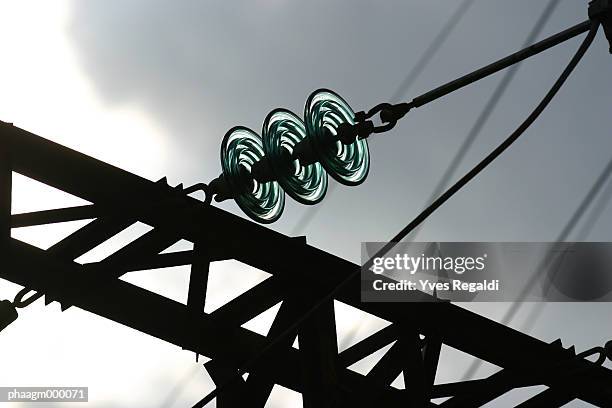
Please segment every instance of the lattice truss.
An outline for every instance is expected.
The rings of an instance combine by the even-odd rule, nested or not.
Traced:
[[[205,366],[217,386],[236,376],[236,370],[263,350],[269,342],[285,330],[360,266],[307,245],[303,237],[288,237],[182,194],[182,187],[169,187],[164,179],[154,183],[5,123],[0,124],[0,221],[3,257],[0,277],[45,294],[46,302],[59,301],[63,309],[75,306],[210,358]],[[238,377],[222,390],[216,401],[219,407],[263,407],[275,383],[301,393],[305,407],[379,407],[435,406],[431,399],[450,397],[439,406],[476,407],[515,388],[540,384],[550,387],[522,404],[526,406],[560,406],[576,397],[600,406],[612,406],[612,371],[576,357],[573,348],[564,349],[559,340],[551,345],[446,302],[393,304],[361,303],[358,279],[341,290],[334,299],[393,323],[339,353],[333,302],[329,300],[285,338],[271,347],[250,367],[248,378]],[[203,313],[210,262],[233,259],[270,273],[270,277],[213,312]],[[13,171],[93,203],[89,205],[11,215],[11,175]],[[118,279],[127,272],[191,264],[187,304],[185,305]],[[497,373],[482,379],[434,385],[442,344],[502,367]],[[10,238],[10,228],[39,225],[92,218],[96,219],[46,250]],[[98,263],[78,264],[74,260],[138,221],[151,225],[154,229]],[[282,301],[267,338],[240,326]],[[367,375],[360,375],[346,367],[393,343]],[[159,254],[163,250],[183,238],[194,243],[193,250]],[[402,372],[406,389],[400,390],[389,385]],[[299,340],[299,350],[292,347],[296,336]]]

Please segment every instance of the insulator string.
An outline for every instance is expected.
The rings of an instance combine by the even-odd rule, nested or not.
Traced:
[[[310,205],[319,203],[326,194],[329,175],[337,181],[346,185],[354,186],[363,183],[368,175],[370,163],[368,144],[365,138],[349,136],[356,125],[356,114],[344,99],[332,91],[325,89],[319,89],[310,95],[305,105],[303,121],[287,109],[275,109],[265,118],[261,136],[246,127],[236,127],[227,132],[221,144],[221,156],[222,174],[208,185],[218,202],[232,197],[245,214],[257,222],[268,223],[276,221],[283,213],[285,192],[300,203]]]

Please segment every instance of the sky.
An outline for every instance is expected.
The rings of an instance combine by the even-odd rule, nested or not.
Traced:
[[[460,2],[437,0],[386,1],[345,0],[300,2],[295,0],[211,1],[128,0],[124,2],[0,0],[0,47],[5,55],[0,76],[0,119],[154,181],[165,175],[171,184],[208,182],[220,174],[219,145],[227,129],[240,124],[259,132],[267,112],[283,106],[301,115],[308,95],[317,88],[333,88],[358,111],[388,100]],[[417,238],[422,241],[553,241],[612,155],[612,139],[606,123],[612,102],[609,74],[612,63],[602,32],[554,101],[524,136],[489,168],[427,220]],[[92,407],[190,406],[212,388],[212,382],[191,353],[72,307],[61,314],[57,302],[46,307],[41,300],[21,312],[20,319],[0,334],[1,385],[89,385]],[[426,203],[439,178],[501,77],[499,73],[409,113],[392,131],[369,139],[371,166],[369,177],[360,187],[337,187],[316,209],[287,200],[284,216],[270,228],[290,235],[301,216],[313,210],[317,213],[304,231],[310,244],[358,263],[361,241],[386,241],[411,220]],[[406,100],[519,49],[547,2],[522,0],[512,2],[476,0],[425,70],[405,96]],[[525,62],[455,176],[459,177],[515,129],[548,90],[579,44],[576,38]],[[581,351],[612,339],[608,304],[548,304],[531,334],[548,342],[559,338]],[[214,265],[207,312],[266,276],[263,272],[230,262]],[[83,203],[14,174],[14,213]],[[186,298],[188,268],[131,273],[123,279],[183,302]],[[539,38],[555,33],[586,19],[586,2],[561,0]],[[45,248],[85,223],[14,230],[12,236]],[[361,337],[385,322],[369,320],[347,307],[337,305],[341,340],[356,326]],[[437,381],[458,380],[470,362],[466,357],[446,349]],[[148,229],[139,223],[105,246],[85,255],[79,262],[98,261]],[[612,210],[605,206],[597,224],[580,238],[589,241],[611,241]],[[507,303],[461,305],[496,320],[503,316]],[[299,406],[299,396],[277,387],[268,406]],[[0,298],[11,299],[20,287],[1,281]],[[230,201],[214,205],[245,218],[235,204]],[[530,306],[526,305],[510,325],[520,329]],[[265,333],[265,321],[251,327]],[[495,368],[486,366],[477,375],[481,377]],[[355,368],[367,373],[369,361]],[[503,406],[508,403],[498,399],[489,406]]]

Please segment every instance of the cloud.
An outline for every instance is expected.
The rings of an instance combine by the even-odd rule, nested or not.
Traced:
[[[245,125],[258,131],[266,114],[275,107],[286,107],[300,114],[308,93],[319,87],[329,87],[341,93],[358,111],[388,99],[453,10],[446,2],[356,1],[185,1],[181,2],[132,0],[119,3],[102,1],[73,2],[69,31],[77,59],[99,96],[109,105],[138,105],[165,129],[173,165],[170,176],[178,181],[208,181],[219,173],[218,150],[223,133],[233,125]],[[612,62],[600,37],[553,103],[525,136],[481,176],[432,216],[419,239],[442,241],[545,241],[554,239],[609,158],[612,142],[603,123],[612,104],[612,92],[605,85]],[[365,184],[356,188],[341,188],[327,198],[307,231],[309,242],[350,259],[358,260],[360,241],[381,241],[390,238],[420,210],[500,77],[495,76],[410,113],[393,132],[370,139],[372,170]],[[517,50],[546,2],[497,2],[477,2],[411,91],[412,96]],[[500,142],[522,121],[550,86],[575,49],[576,40],[547,52],[524,64],[462,166],[455,179]],[[549,308],[548,320],[535,331],[546,340],[566,335],[574,342],[586,346],[597,344],[596,339],[605,337],[605,330],[596,324],[568,334],[566,321],[579,320],[584,309],[607,319],[605,309],[586,304],[583,308]],[[562,2],[544,31],[545,36],[583,20],[586,4]],[[272,227],[287,232],[307,208],[289,203],[284,217]],[[478,312],[500,317],[506,305],[474,306]],[[596,227],[590,239],[607,240],[612,238],[605,227]],[[602,216],[602,226],[610,224],[610,211]],[[238,212],[231,202],[221,207]]]

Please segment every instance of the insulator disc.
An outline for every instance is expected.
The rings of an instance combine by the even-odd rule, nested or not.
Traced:
[[[367,141],[363,139],[358,139],[347,146],[339,141],[330,141],[331,137],[336,135],[338,126],[344,123],[354,124],[355,118],[354,110],[338,95],[331,90],[321,89],[312,93],[306,102],[304,115],[307,133],[316,151],[325,170],[337,181],[346,185],[357,185],[363,182],[368,174],[370,162]]]
[[[306,130],[304,122],[292,112],[284,109],[274,109],[266,118],[263,125],[262,136],[264,152],[270,160],[270,164],[278,178],[279,183],[286,193],[302,204],[311,205],[320,202],[324,197],[327,190],[328,182],[327,174],[319,162],[304,166],[297,160],[291,160],[290,157],[294,150],[295,145],[306,138]]]
[[[242,127],[234,127],[225,134],[221,147],[221,164],[224,177],[234,194],[234,199],[245,214],[256,221],[262,223],[271,223],[277,220],[283,212],[285,199],[284,192],[276,181],[261,183],[249,177],[252,165],[264,157],[263,145],[260,136],[248,128]]]

